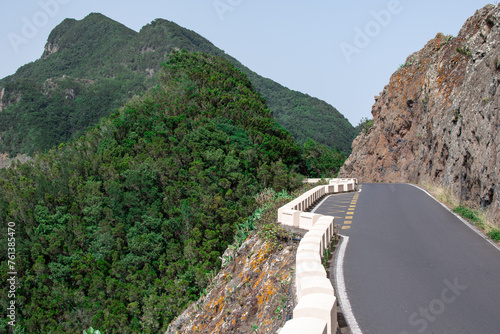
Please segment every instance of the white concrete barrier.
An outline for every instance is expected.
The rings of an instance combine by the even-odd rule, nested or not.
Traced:
[[[317,318],[310,318],[305,317],[301,318],[298,318],[290,320],[286,322],[284,327],[281,329],[280,333],[295,334],[327,334],[327,322]]]
[[[319,293],[328,294],[334,296],[334,290],[330,281],[328,278],[312,276],[304,277],[297,281],[297,292],[298,302],[300,302],[303,296],[311,294]]]
[[[323,229],[315,228],[306,233],[302,241],[307,238],[320,238],[321,242],[320,246],[320,250],[326,249],[326,248],[329,244],[329,240],[328,236],[329,232],[328,233],[327,229]]]
[[[282,211],[282,224],[290,226],[299,227],[300,220],[300,216],[302,212],[303,211],[288,209]]]
[[[314,235],[315,234],[307,234],[309,235],[305,236],[302,238],[300,243],[303,244],[314,244],[315,246],[319,244],[318,253],[319,251],[320,255],[321,257],[323,252],[324,248],[323,236],[318,234]]]
[[[321,251],[319,243],[318,244],[308,243],[299,243],[298,250],[297,248],[297,253],[302,252],[311,252],[321,257],[322,255],[322,251]]]
[[[296,265],[296,271],[295,269],[296,277],[296,281],[298,282],[301,278],[308,277],[321,277],[325,278],[327,277],[326,272],[321,262],[305,262]]]
[[[300,318],[304,317],[309,318],[317,318],[326,322],[327,324],[327,333],[335,334],[337,330],[337,314],[336,297],[329,294],[318,293],[316,294],[311,294],[303,296],[301,300],[294,309],[293,314],[294,318]]]
[[[325,250],[330,244],[335,233],[334,226],[334,217],[304,212],[326,194],[336,193],[355,190],[357,179],[331,179],[328,186],[317,186],[278,209],[278,222],[284,225],[297,227],[308,230],[299,244],[296,257],[296,268],[295,273],[298,303],[294,309],[293,314],[294,319],[288,321],[281,330],[279,334],[314,334],[318,333],[329,334],[335,334],[337,330],[337,312],[336,299],[333,287],[321,262]]]
[[[314,231],[318,230],[321,231],[325,231],[327,235],[327,244],[329,244],[335,233],[334,218],[335,217],[329,216],[322,216],[316,223],[310,231]]]
[[[321,262],[321,258],[319,254],[314,252],[304,251],[300,251],[302,252],[297,252],[296,259],[296,264],[298,264],[304,262],[312,262],[314,261]]]
[[[322,215],[308,212],[301,212],[300,214],[299,223],[299,227],[303,229],[307,229],[308,230],[312,228],[317,221],[318,219],[322,217]]]

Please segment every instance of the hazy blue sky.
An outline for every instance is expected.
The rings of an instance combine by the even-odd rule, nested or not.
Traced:
[[[364,117],[371,117],[371,108],[374,96],[379,94],[388,82],[391,75],[410,54],[420,49],[439,32],[456,36],[466,19],[489,2],[481,0],[395,0],[371,1],[301,0],[143,0],[139,1],[67,0],[47,0],[27,1],[3,1],[0,16],[0,78],[14,73],[17,68],[40,57],[50,31],[66,17],[81,19],[91,12],[99,12],[137,31],[157,17],[173,21],[200,34],[256,72],[288,87],[322,99],[333,105],[355,125]]]

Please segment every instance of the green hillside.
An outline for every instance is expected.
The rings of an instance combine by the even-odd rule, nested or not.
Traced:
[[[81,138],[59,146],[25,164],[0,171],[0,209],[1,233],[7,236],[7,222],[15,222],[16,254],[16,269],[19,279],[16,298],[18,316],[17,329],[26,333],[78,333],[92,325],[108,333],[156,333],[165,331],[169,323],[189,302],[197,298],[221,263],[220,256],[234,237],[237,224],[242,223],[255,209],[254,195],[269,186],[276,190],[293,189],[301,182],[298,173],[307,173],[309,163],[291,135],[275,121],[263,98],[255,91],[246,76],[224,59],[200,53],[179,52],[172,55],[161,70],[159,84],[141,98],[135,98],[87,131]],[[0,243],[1,281],[7,280],[7,243]],[[7,289],[0,291],[0,306],[7,309]],[[0,320],[0,332],[6,332],[7,317]]]
[[[0,89],[2,96],[0,103],[0,151],[15,155],[21,153],[32,154],[37,150],[43,152],[83,133],[87,127],[96,124],[100,118],[108,116],[112,110],[120,107],[132,96],[139,95],[155,84],[155,78],[165,57],[174,50],[186,49],[224,57],[246,74],[256,89],[267,101],[277,121],[293,134],[302,145],[309,138],[332,149],[337,149],[346,154],[350,153],[350,146],[356,132],[347,119],[334,108],[326,103],[302,93],[293,91],[253,72],[196,33],[165,20],[158,19],[147,25],[138,33],[100,14],[92,13],[82,20],[66,19],[51,32],[41,59],[23,66],[13,75],[0,80]]]

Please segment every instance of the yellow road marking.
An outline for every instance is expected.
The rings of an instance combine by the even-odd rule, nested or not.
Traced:
[[[347,220],[343,222],[345,223],[343,224],[352,224],[352,221],[348,220]]]
[[[353,216],[346,216],[345,219],[353,219]]]
[[[347,212],[346,215],[352,215],[355,213],[353,212]]]
[[[343,225],[342,230],[345,230],[350,229],[350,226],[344,226]]]

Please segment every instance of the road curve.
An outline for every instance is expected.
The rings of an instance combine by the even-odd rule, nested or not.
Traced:
[[[422,190],[408,184],[363,184],[359,198],[353,200],[354,214],[350,213],[352,219],[341,233],[349,237],[343,264],[343,268],[346,290],[353,312],[362,333],[367,334],[411,334],[415,333],[456,334],[462,333],[481,334],[500,333],[500,251],[485,240]],[[332,200],[324,202],[317,212],[326,211],[336,203]]]

